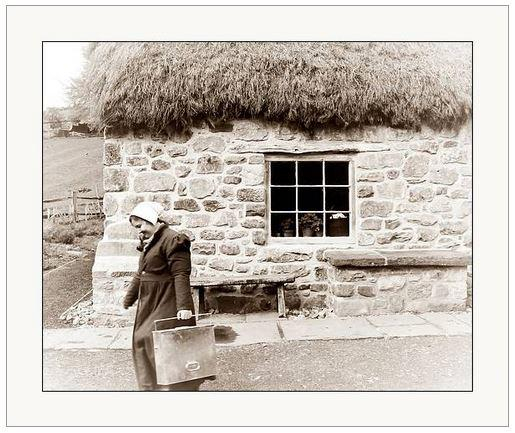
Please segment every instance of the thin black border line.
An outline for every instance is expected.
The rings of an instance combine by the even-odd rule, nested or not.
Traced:
[[[491,4],[447,4],[449,3],[436,4],[432,3],[428,4],[376,4],[321,4],[317,5],[313,4],[228,4],[215,4],[211,3],[201,4],[149,4],[147,5],[137,4],[74,4],[28,4],[10,4],[5,7],[95,7],[103,6],[108,7],[152,7],[289,7],[293,6],[298,7],[374,7],[448,7],[509,7],[509,3]]]
[[[206,390],[201,392],[208,393],[218,392],[227,393],[251,392],[256,393],[277,392],[281,393],[296,392],[318,392],[325,393],[356,392],[373,393],[390,392],[441,393],[454,393],[458,392],[465,393],[470,393],[474,391],[473,384],[474,369],[473,358],[473,329],[472,327],[471,370],[471,390],[358,390],[321,390],[317,391],[307,390],[271,390],[267,391],[253,390],[222,390],[218,391],[214,390]],[[472,56],[473,54],[473,41],[420,41],[416,40],[396,41],[328,41],[324,40],[314,41],[257,41],[215,41],[218,42],[235,42],[242,43],[246,42],[261,43],[272,43],[281,42],[285,43],[306,42],[318,42],[322,43],[331,42],[350,42],[354,43],[365,42],[386,42],[413,43],[470,43],[472,47]],[[116,392],[141,392],[137,390],[47,390],[43,389],[43,375],[44,369],[43,365],[44,353],[44,338],[43,315],[43,308],[42,308],[41,327],[41,393],[82,392],[99,392],[103,393]],[[164,42],[176,42],[180,43],[193,42],[216,42],[214,41],[114,41],[45,41],[41,41],[42,59],[42,79],[44,74],[43,61],[43,48],[45,43],[59,42],[70,43],[97,42],[103,43],[108,42],[124,43],[137,42],[149,42],[153,43]],[[43,101],[43,86],[42,88],[41,99],[42,117],[44,112]],[[41,149],[43,153],[43,132],[41,129]],[[43,177],[42,179],[41,193],[43,194]],[[42,294],[43,292],[43,271],[42,269]],[[471,120],[473,123],[473,107],[472,112]],[[42,295],[42,303],[41,308],[43,305],[44,295]],[[472,108],[473,106],[473,89],[472,91]],[[42,174],[44,169],[42,157]],[[472,58],[472,74],[473,72],[473,56]],[[473,169],[473,155],[472,157],[472,171]],[[43,228],[43,219],[41,225]],[[473,233],[473,224],[471,229]],[[153,392],[161,392],[159,391],[150,391]],[[473,83],[473,75],[471,78]]]
[[[436,5],[432,4],[430,5],[358,5],[361,6],[397,6],[401,7],[414,6],[423,6],[427,7],[438,6],[454,6],[495,7],[499,6],[508,8],[508,90],[509,88],[509,4],[493,5],[451,5],[447,4],[441,5]],[[8,23],[7,12],[8,8],[13,6],[22,7],[27,7],[54,6],[59,7],[68,6],[112,6],[116,7],[125,6],[144,6],[142,5],[81,5],[28,5],[6,5],[6,56],[7,59],[7,39],[8,31],[7,27]],[[204,5],[207,6],[272,6],[283,6],[281,5]],[[7,289],[6,291],[6,347],[7,345]],[[6,200],[7,202],[7,188],[8,168],[6,163]],[[7,396],[7,349],[6,351],[6,398]],[[7,212],[6,214],[6,259],[7,257]],[[6,65],[6,109],[7,107],[7,63]],[[509,365],[509,327],[508,329],[508,367]],[[180,5],[144,5],[147,6],[182,6]],[[317,5],[320,6],[353,6],[351,5]],[[107,427],[105,426],[72,426],[75,427]],[[7,140],[7,109],[6,111],[6,144]],[[286,6],[315,6],[313,5],[283,5]],[[508,93],[508,119],[509,117],[509,91]],[[509,184],[508,186],[508,207],[509,205]],[[508,267],[508,288],[509,286],[509,265]],[[508,124],[508,144],[509,142],[509,122]],[[7,286],[7,266],[6,268],[6,288]],[[509,177],[509,158],[508,160],[508,179]],[[509,400],[509,381],[508,383],[508,402]],[[509,241],[508,243],[508,261],[509,259]],[[433,426],[415,426],[418,427],[435,427]],[[6,145],[6,162],[8,153]],[[204,6],[202,5],[186,5],[189,6]],[[130,427],[145,427],[143,426],[127,426]],[[471,427],[486,427],[484,426],[468,426]],[[508,412],[508,427],[509,425],[509,410]],[[73,427],[71,426],[61,426],[54,427]],[[508,237],[509,235],[509,223],[508,225]],[[474,302],[471,309],[474,310]],[[410,426],[398,426],[401,427],[412,427]],[[509,217],[509,206],[508,208],[508,219]],[[509,312],[509,301],[508,303],[508,314]],[[508,147],[508,157],[509,155],[509,145]],[[509,299],[509,289],[508,291],[508,301]],[[6,409],[7,407],[7,397],[6,399]],[[7,420],[7,410],[6,412],[6,422]],[[264,426],[252,426],[254,427],[262,427]],[[236,426],[226,426],[229,427],[238,427]],[[508,324],[509,322],[509,313],[508,315]],[[509,376],[509,367],[508,369],[508,378]],[[158,426],[149,426],[153,428]],[[320,426],[324,428],[329,426]],[[361,428],[366,426],[357,426]],[[473,282],[473,274],[472,279]]]
[[[8,49],[8,17],[8,9],[6,6],[5,11],[5,53],[6,57],[5,74],[5,106],[6,110],[5,115],[5,154],[6,158],[5,187],[6,212],[5,215],[5,232],[6,236],[5,251],[6,268],[5,273],[5,340],[6,344],[5,349],[5,366],[6,370],[5,375],[5,405],[6,409],[5,420],[7,427],[8,411],[8,358],[7,354],[8,350],[8,332],[7,328],[8,320],[8,298],[8,290],[7,286],[8,278],[7,253],[8,239],[8,214],[7,210],[8,194],[8,190],[7,186],[8,182],[8,147],[7,143],[8,135],[8,119],[7,115],[8,99],[7,95],[8,89],[8,72],[7,61],[8,57],[7,53]]]

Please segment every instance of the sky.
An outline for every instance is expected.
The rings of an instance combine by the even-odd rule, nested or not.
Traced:
[[[64,107],[69,105],[66,96],[66,90],[72,79],[79,76],[84,64],[83,50],[87,43],[79,42],[45,42],[43,45],[43,103],[44,109],[51,107]]]

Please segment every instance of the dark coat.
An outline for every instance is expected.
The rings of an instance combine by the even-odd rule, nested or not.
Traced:
[[[124,300],[124,307],[128,309],[137,299],[138,302],[133,331],[133,359],[139,388],[143,390],[166,389],[197,389],[202,380],[186,382],[182,384],[163,386],[157,385],[156,380],[155,365],[152,332],[155,320],[176,317],[178,310],[191,310],[194,314],[190,283],[191,264],[190,253],[190,241],[186,235],[180,234],[170,229],[166,224],[159,227],[150,241],[143,249],[140,256],[138,270],[129,288]],[[193,316],[190,320],[177,320],[171,327],[195,325],[195,320]]]

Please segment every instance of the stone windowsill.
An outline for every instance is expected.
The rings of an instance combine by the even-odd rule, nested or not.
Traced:
[[[465,251],[445,250],[339,250],[325,250],[323,254],[323,259],[335,267],[347,266],[362,267],[383,267],[406,266],[443,266],[456,267],[471,265],[471,257],[470,253]]]

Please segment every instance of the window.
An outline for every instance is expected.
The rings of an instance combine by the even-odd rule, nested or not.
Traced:
[[[272,159],[268,161],[268,183],[269,223],[270,233],[273,238],[286,237],[330,237],[351,238],[353,214],[352,207],[351,166],[348,160],[330,158]]]

